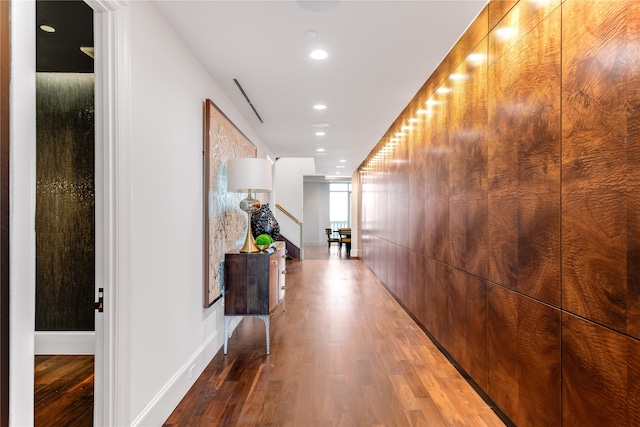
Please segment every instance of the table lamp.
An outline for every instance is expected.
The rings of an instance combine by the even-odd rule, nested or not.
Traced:
[[[260,201],[253,198],[251,193],[264,192],[270,192],[272,188],[271,163],[267,159],[255,158],[238,158],[227,161],[227,190],[230,192],[247,193],[247,197],[240,202],[240,209],[247,213],[248,221],[247,232],[244,244],[239,252],[257,252],[259,251],[254,242],[251,227],[251,214],[259,209],[261,205]]]

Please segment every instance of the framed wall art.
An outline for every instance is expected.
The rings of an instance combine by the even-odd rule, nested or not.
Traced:
[[[227,192],[227,179],[226,164],[229,159],[237,158],[256,157],[257,149],[253,144],[228,118],[211,100],[206,99],[204,109],[204,204],[204,308],[209,307],[223,296],[223,274],[224,253],[239,249],[246,233],[247,219],[246,214],[239,209],[240,201],[247,195]]]

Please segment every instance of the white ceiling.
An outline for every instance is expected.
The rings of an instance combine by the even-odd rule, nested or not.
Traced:
[[[186,43],[276,157],[315,157],[317,174],[350,176],[380,139],[487,2],[483,0],[415,0],[411,1],[327,0],[237,1],[201,0],[157,0],[156,6],[177,33]],[[330,57],[320,61],[309,58],[309,52],[318,48],[326,50]],[[238,80],[264,123],[260,122],[233,80]],[[327,122],[326,136],[316,136],[313,122]],[[313,110],[313,104],[327,104],[326,111]],[[307,29],[315,31],[316,37],[306,36]],[[324,154],[317,154],[317,148],[325,148]]]

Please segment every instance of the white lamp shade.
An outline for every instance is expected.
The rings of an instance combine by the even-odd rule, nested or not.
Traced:
[[[227,188],[229,192],[270,192],[272,189],[272,176],[271,172],[272,168],[271,164],[267,159],[257,158],[237,158],[227,161]]]

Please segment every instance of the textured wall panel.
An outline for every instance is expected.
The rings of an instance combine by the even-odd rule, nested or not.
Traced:
[[[638,258],[638,207],[640,199],[638,170],[640,166],[640,118],[638,114],[640,49],[638,28],[640,17],[638,2],[599,2],[594,4],[568,0],[563,6],[563,173],[562,180],[563,308],[620,331],[640,337]]]
[[[489,68],[489,116],[490,124],[488,177],[489,183],[489,279],[557,306],[560,304],[560,196],[560,29],[561,17],[560,10],[555,10],[550,16],[504,53]],[[520,9],[515,7],[511,14]]]
[[[90,331],[94,329],[94,216],[94,74],[38,73],[36,77],[37,139],[36,150],[36,330],[77,330]]]
[[[448,351],[451,355],[485,392],[488,391],[487,332],[487,285],[483,280],[456,269],[451,269],[449,292],[449,322],[451,341]]]
[[[407,268],[406,285],[398,285],[397,295],[430,333],[519,426],[640,425],[640,161],[640,0],[599,1],[583,0],[518,1],[492,1],[429,78],[417,96],[387,133],[393,135],[418,107],[425,109],[424,120],[407,135],[407,158],[397,153],[367,176],[370,188],[363,199],[363,223],[371,230],[382,227],[379,192],[397,192],[402,183],[393,178],[394,187],[381,185],[394,160],[407,161],[407,196],[410,203],[408,248],[415,252],[396,251],[396,273]],[[390,261],[380,257],[378,238],[364,242],[365,261],[377,273]],[[487,53],[484,71],[469,70],[469,61],[479,48]],[[491,30],[484,42],[482,27]],[[407,266],[401,263],[404,255],[410,257]],[[484,285],[487,303],[482,304]]]
[[[570,314],[564,313],[562,317],[562,336],[563,426],[567,427],[636,426],[640,425],[640,342],[636,340]]]
[[[489,392],[492,398],[519,427],[533,426],[558,426],[561,422],[560,366],[560,311],[497,285],[490,285],[488,292],[489,368]]]
[[[450,256],[449,261],[452,265],[482,277],[487,276],[487,160],[488,152],[486,135],[487,131],[487,38],[485,37],[475,47],[470,55],[454,70],[454,74],[446,82],[446,102],[448,107],[449,123],[450,206],[449,229]],[[477,41],[478,37],[474,32],[473,37]]]

